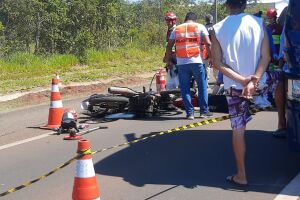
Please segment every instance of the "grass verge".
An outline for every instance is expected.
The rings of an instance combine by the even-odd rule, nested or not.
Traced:
[[[72,55],[53,55],[46,57],[23,53],[19,53],[15,54],[9,58],[0,60],[0,95],[2,95],[19,91],[28,91],[34,88],[47,87],[51,84],[51,79],[55,73],[59,74],[62,81],[66,84],[73,82],[81,82],[100,81],[106,79],[120,78],[129,77],[134,75],[137,76],[140,74],[153,71],[163,66],[162,60],[164,49],[162,48],[152,48],[147,50],[143,50],[132,47],[125,47],[114,50],[102,51],[89,50],[87,53],[87,61],[86,65],[80,65],[78,59]]]

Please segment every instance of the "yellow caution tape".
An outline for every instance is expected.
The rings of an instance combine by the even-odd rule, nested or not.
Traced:
[[[226,115],[225,116],[217,117],[218,118],[213,118],[201,121],[202,122],[197,122],[186,125],[165,131],[164,131],[137,139],[132,141],[106,148],[99,150],[94,151],[93,154],[99,153],[105,151],[120,147],[133,144],[147,139],[162,135],[172,133],[178,132],[184,130],[202,126],[210,124],[215,123],[226,120],[236,117],[237,116]],[[273,108],[274,107],[266,107],[264,108],[254,108],[250,110],[249,111],[251,115],[254,115],[256,113],[263,111],[269,110]]]
[[[85,151],[79,152],[78,155],[72,158],[63,164],[57,167],[53,170],[35,179],[25,183],[21,185],[14,188],[12,188],[8,190],[7,191],[0,194],[0,197],[2,197],[14,192],[15,192],[29,186],[34,183],[44,179],[49,176],[55,173],[61,169],[67,166],[79,158],[84,155],[90,154],[94,153],[90,150],[92,149],[88,149]]]
[[[61,169],[65,167],[76,160],[79,157],[77,156],[73,158],[66,162],[62,165],[56,168],[50,172],[39,177],[31,181],[25,183],[21,185],[14,188],[12,188],[8,190],[7,191],[0,194],[0,197],[2,197],[14,192],[15,192],[29,186],[34,183],[46,178],[47,177],[55,173]]]
[[[147,139],[166,134],[178,132],[184,130],[202,126],[223,121],[234,117],[236,116],[226,115],[219,117],[210,119],[199,122],[197,122],[186,125],[172,129],[165,131],[160,132],[152,135],[136,139],[132,141],[102,149],[101,150],[93,151],[90,149],[80,152],[78,152],[78,155],[72,158],[63,164],[57,167],[53,170],[31,181],[25,183],[21,185],[14,188],[12,188],[2,193],[0,193],[0,197],[2,197],[22,189],[31,185],[32,184],[44,179],[60,170],[61,169],[67,166],[79,158],[84,155],[90,154],[94,154],[102,152],[120,147],[137,143]],[[255,108],[250,110],[250,112],[253,116],[256,113],[263,111],[272,109],[274,107],[267,107],[265,108]]]

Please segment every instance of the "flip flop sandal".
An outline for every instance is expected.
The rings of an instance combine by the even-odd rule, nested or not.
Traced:
[[[226,177],[226,181],[234,185],[246,187],[244,186],[248,186],[248,184],[244,184],[236,182],[234,179],[235,175],[231,175],[231,176]]]

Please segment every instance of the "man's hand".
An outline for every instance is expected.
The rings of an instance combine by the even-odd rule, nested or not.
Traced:
[[[249,77],[244,77],[244,81],[243,79],[242,84],[245,88],[251,80],[251,76],[247,76]]]
[[[256,86],[253,82],[254,81],[249,81],[249,82],[244,88],[242,92],[242,96],[245,98],[250,99],[252,99],[257,87]]]
[[[259,78],[258,76],[254,75],[251,76],[251,80],[254,84],[256,88],[258,86]]]
[[[259,78],[256,76],[254,75],[250,75],[252,76],[245,77],[243,81],[242,80],[242,84],[244,87],[247,86],[250,81],[252,81],[253,82],[255,87],[259,86],[258,85]]]

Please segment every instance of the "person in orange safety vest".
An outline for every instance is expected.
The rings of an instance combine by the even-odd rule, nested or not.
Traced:
[[[200,109],[200,118],[208,118],[212,117],[212,113],[210,113],[208,106],[207,78],[206,70],[203,64],[203,59],[201,53],[201,45],[202,41],[204,42],[208,55],[210,55],[210,47],[211,43],[208,36],[208,32],[205,26],[196,22],[197,20],[197,16],[194,12],[190,12],[186,15],[184,24],[176,26],[175,30],[171,33],[166,50],[166,53],[164,59],[165,63],[171,62],[172,50],[173,45],[175,44],[175,49],[180,87],[181,87],[181,93],[183,100],[187,116],[187,119],[194,120],[194,108],[191,101],[190,87],[190,83],[193,76],[197,83],[198,89],[198,101]]]

